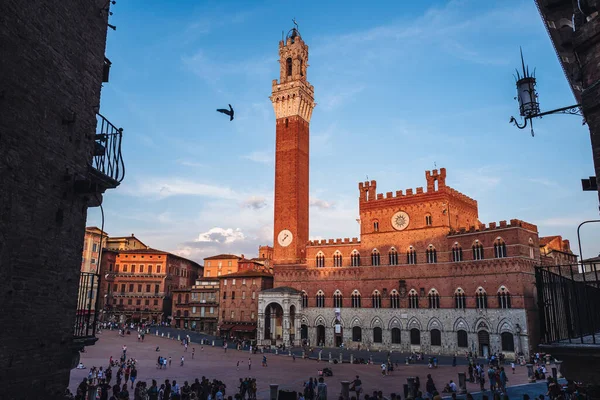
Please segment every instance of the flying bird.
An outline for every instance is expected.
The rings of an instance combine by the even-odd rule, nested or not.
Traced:
[[[217,109],[216,111],[230,116],[230,120],[231,122],[234,118],[234,111],[230,103],[229,105],[229,110],[225,109]]]

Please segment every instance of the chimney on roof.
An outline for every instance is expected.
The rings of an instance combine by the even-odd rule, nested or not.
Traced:
[[[131,237],[134,237],[134,233],[133,234],[132,232]]]
[[[245,259],[244,254],[241,254],[241,258],[244,259]]]

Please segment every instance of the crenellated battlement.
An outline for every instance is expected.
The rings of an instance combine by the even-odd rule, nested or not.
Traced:
[[[356,245],[360,244],[360,240],[355,237],[353,238],[342,238],[330,239],[310,240],[307,242],[307,246],[312,246],[335,245]]]
[[[396,199],[400,198],[404,199],[413,196],[424,196],[431,193],[447,193],[470,206],[477,207],[477,201],[446,185],[446,169],[442,167],[439,171],[436,169],[425,172],[427,184],[426,192],[422,186],[415,189],[410,188],[405,190],[398,190],[394,192],[376,193],[377,185],[376,180],[367,181],[359,183],[360,202],[368,202],[381,200]]]
[[[477,232],[490,231],[503,229],[520,227],[530,231],[537,232],[538,230],[536,225],[521,220],[515,219],[511,219],[509,224],[506,220],[499,221],[498,223],[494,222],[491,222],[486,225],[485,223],[480,223],[476,225],[472,225],[468,227],[461,227],[457,229],[452,231],[448,236],[453,236],[470,233]]]

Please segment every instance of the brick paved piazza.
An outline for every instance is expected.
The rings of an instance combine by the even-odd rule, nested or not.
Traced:
[[[156,379],[160,384],[166,379],[175,380],[182,384],[186,380],[191,383],[195,379],[204,376],[211,379],[216,378],[225,382],[227,386],[226,395],[234,395],[239,379],[249,376],[258,379],[258,399],[268,399],[269,383],[277,383],[281,389],[301,390],[304,381],[311,376],[316,377],[318,368],[329,367],[333,370],[333,376],[325,378],[328,385],[328,397],[336,400],[340,390],[342,380],[352,380],[356,374],[360,376],[366,393],[370,393],[374,390],[382,390],[386,396],[393,392],[403,393],[403,386],[408,376],[419,376],[423,387],[428,373],[432,374],[437,388],[441,391],[446,383],[451,379],[458,383],[458,372],[467,371],[465,366],[442,366],[430,371],[426,365],[400,365],[390,376],[382,377],[378,365],[332,364],[297,358],[295,362],[287,355],[268,355],[268,368],[261,367],[262,354],[250,355],[246,352],[228,349],[226,354],[222,348],[204,346],[204,351],[200,351],[201,346],[193,342],[186,354],[183,347],[178,341],[157,337],[153,334],[146,335],[144,342],[138,342],[135,332],[120,338],[116,331],[105,330],[98,335],[99,339],[95,346],[86,347],[86,352],[81,354],[81,361],[87,369],[81,370],[73,369],[71,373],[70,388],[73,392],[92,366],[107,366],[111,355],[116,359],[120,356],[122,346],[127,344],[127,356],[138,360],[138,380],[145,380],[150,384],[152,379]],[[515,376],[509,373],[509,386],[527,383],[526,367],[518,367]],[[158,355],[172,358],[172,367],[165,370],[158,370],[155,365]],[[479,392],[479,385],[468,383],[468,391]],[[185,355],[185,364],[182,368],[179,363],[181,355]],[[191,347],[196,347],[195,360],[191,358]],[[248,371],[248,357],[252,359],[252,370]],[[113,370],[113,385],[116,378],[116,370]],[[237,372],[236,365],[240,360],[240,368]],[[160,346],[160,352],[155,351],[156,346]]]

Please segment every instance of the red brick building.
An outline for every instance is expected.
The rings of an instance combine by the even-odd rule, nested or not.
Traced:
[[[202,277],[197,279],[195,283],[191,288],[173,289],[173,308],[172,312],[173,318],[172,323],[176,328],[193,330],[211,335],[217,334],[217,326],[219,315],[219,287],[220,283],[218,278],[204,278]]]
[[[256,334],[258,311],[258,293],[263,290],[269,289],[273,287],[273,275],[262,270],[256,270],[248,269],[244,271],[223,276],[219,278],[220,284],[220,305],[219,334],[222,336],[249,339],[256,339]]]
[[[265,344],[307,341],[316,345],[355,347],[359,344],[372,348],[445,354],[470,351],[483,355],[500,350],[512,358],[519,353],[527,355],[537,342],[536,323],[536,301],[534,297],[534,265],[540,264],[540,245],[537,226],[517,219],[486,224],[479,222],[477,202],[447,185],[446,169],[425,171],[425,187],[377,193],[376,181],[362,182],[358,185],[361,237],[308,241],[309,124],[314,104],[314,87],[307,82],[308,48],[295,28],[279,44],[280,80],[273,81],[271,98],[276,116],[275,208],[274,223],[274,289],[261,292],[258,308],[258,338]],[[568,242],[562,241],[560,250],[569,254]]]
[[[190,287],[201,272],[203,267],[192,261],[170,253],[150,248],[115,251],[114,268],[105,274],[107,283],[111,286],[106,292],[106,301],[105,306],[109,312],[109,318],[120,322],[131,321],[149,321],[160,322],[171,318],[171,296],[174,289]]]

